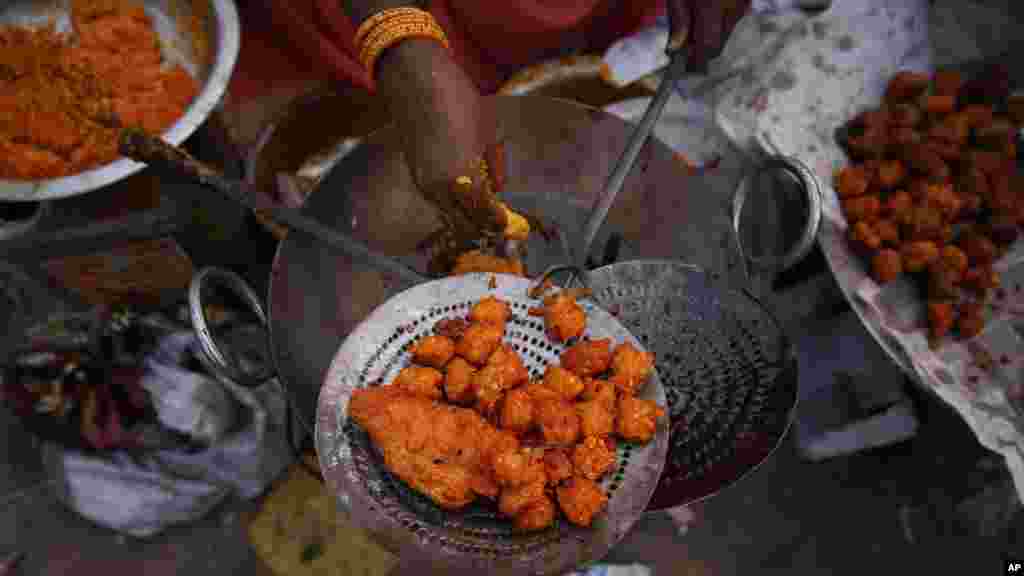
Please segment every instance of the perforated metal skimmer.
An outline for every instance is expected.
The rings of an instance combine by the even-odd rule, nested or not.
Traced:
[[[481,503],[459,512],[445,512],[388,473],[365,432],[347,420],[348,399],[356,389],[390,382],[410,362],[409,347],[415,340],[431,332],[439,320],[466,316],[472,304],[491,294],[510,303],[513,313],[504,340],[518,352],[534,378],[540,377],[548,364],[556,362],[566,346],[553,344],[545,334],[542,320],[529,316],[528,309],[541,303],[527,297],[530,281],[512,276],[475,274],[424,283],[392,297],[361,323],[346,339],[332,363],[319,398],[316,431],[317,449],[326,479],[355,520],[396,553],[444,563],[450,572],[475,571],[488,574],[562,574],[574,567],[603,557],[644,511],[661,474],[668,445],[668,430],[664,423],[653,442],[639,447],[620,442],[615,471],[604,479],[603,486],[609,497],[608,508],[588,530],[563,523],[537,534],[516,534],[509,521],[499,518],[492,503]],[[585,338],[611,338],[614,343],[630,342],[644,348],[614,317],[591,302],[581,302],[589,317]],[[666,398],[658,375],[653,376],[640,396],[665,405]]]
[[[692,502],[715,493],[739,479],[767,458],[779,443],[792,421],[797,393],[797,368],[795,352],[780,325],[760,302],[747,292],[730,289],[717,277],[676,261],[631,261],[606,266],[589,272],[585,278],[601,306],[618,317],[645,346],[656,355],[656,366],[668,398],[671,424],[669,453],[663,474],[650,504],[651,509],[668,508]]]

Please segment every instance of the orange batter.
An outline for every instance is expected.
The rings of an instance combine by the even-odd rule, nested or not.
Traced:
[[[117,140],[121,127],[136,127],[153,134],[163,133],[182,115],[199,90],[196,82],[181,66],[168,67],[162,59],[157,34],[141,6],[119,0],[74,0],[72,4],[72,34],[59,34],[52,26],[34,29],[10,26],[0,28],[0,179],[34,180],[75,174],[118,159]]]

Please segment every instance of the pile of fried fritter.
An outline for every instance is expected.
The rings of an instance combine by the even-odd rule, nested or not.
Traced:
[[[636,397],[654,369],[654,356],[625,343],[614,347],[610,339],[582,340],[587,317],[571,292],[561,292],[545,299],[543,307],[530,312],[544,317],[548,337],[558,342],[580,339],[560,356],[560,365],[549,365],[541,379],[534,381],[515,348],[503,341],[512,310],[506,302],[490,296],[473,305],[467,318],[440,320],[432,332],[411,346],[413,364],[403,369],[390,384],[357,390],[350,399],[349,416],[367,432],[384,457],[385,466],[406,483],[445,509],[459,509],[482,497],[496,501],[501,514],[512,519],[517,530],[536,531],[553,525],[559,508],[571,523],[587,527],[606,506],[608,497],[597,482],[616,466],[616,439],[645,444],[652,439],[665,412],[657,403]]]
[[[848,222],[850,239],[869,260],[874,279],[884,285],[907,273],[924,279],[930,340],[935,344],[953,331],[969,339],[984,329],[986,303],[1000,281],[992,266],[1018,237],[1018,227],[1024,224],[1024,186],[1016,166],[1016,133],[1024,118],[1021,98],[1008,98],[991,84],[967,83],[958,72],[939,72],[933,76],[903,71],[890,79],[881,108],[864,112],[852,121],[845,144],[854,163],[837,172],[834,183]]]

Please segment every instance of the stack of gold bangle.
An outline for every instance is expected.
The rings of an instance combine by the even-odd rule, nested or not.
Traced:
[[[402,7],[382,11],[372,16],[362,23],[358,29],[354,41],[360,53],[360,61],[373,77],[375,64],[380,55],[388,48],[405,39],[416,37],[433,39],[449,49],[447,36],[430,13],[416,8]]]

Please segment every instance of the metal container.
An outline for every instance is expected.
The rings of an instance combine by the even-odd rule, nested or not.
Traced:
[[[201,125],[223,98],[238,56],[240,41],[239,16],[234,2],[230,0],[141,0],[160,38],[162,52],[167,60],[180,64],[201,82],[201,90],[183,116],[163,135],[164,139],[176,145],[181,144]],[[0,201],[43,201],[79,195],[111,184],[141,170],[144,165],[127,159],[119,159],[111,163],[71,176],[41,180],[0,180]],[[54,20],[59,31],[69,25],[69,1],[11,0],[0,5],[0,25],[39,25]],[[190,20],[195,15],[202,25],[196,28],[179,25]]]

